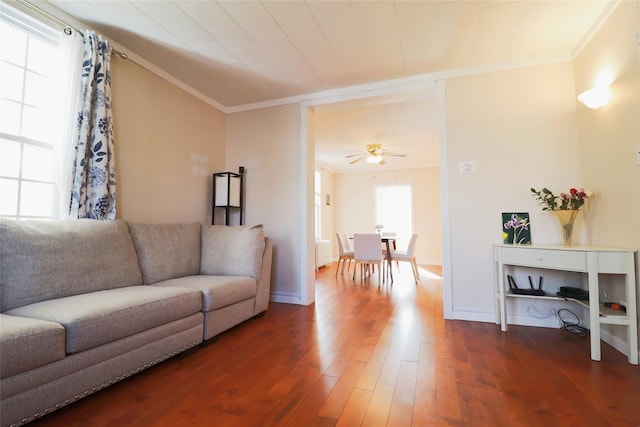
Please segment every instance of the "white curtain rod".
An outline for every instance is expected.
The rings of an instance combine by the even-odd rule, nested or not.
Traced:
[[[72,29],[80,34],[84,33],[74,26],[65,22],[59,18],[52,14],[40,8],[39,7],[24,0],[17,0],[15,1],[21,4],[40,15],[64,27],[65,34],[70,35]],[[134,60],[130,59],[126,53],[116,49],[112,45],[112,52],[113,52],[123,59],[128,60],[146,70],[149,71],[147,68],[138,63]]]

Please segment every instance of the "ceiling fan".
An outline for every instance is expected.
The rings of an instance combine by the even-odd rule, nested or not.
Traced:
[[[385,156],[402,157],[406,157],[406,154],[396,153],[389,152],[382,149],[382,145],[377,143],[366,144],[366,152],[362,153],[354,154],[345,156],[345,158],[355,158],[348,163],[353,164],[361,160],[366,159],[366,163],[377,164],[382,165],[386,163],[384,159]]]

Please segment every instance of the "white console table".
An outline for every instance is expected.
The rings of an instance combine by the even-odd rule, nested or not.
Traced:
[[[630,364],[638,365],[638,336],[634,250],[628,249],[581,246],[505,245],[494,245],[494,259],[496,270],[495,280],[498,309],[496,323],[501,324],[501,330],[506,332],[508,328],[506,302],[506,298],[529,298],[565,300],[556,296],[526,296],[510,293],[506,288],[506,275],[505,266],[526,267],[576,272],[587,274],[589,297],[589,302],[571,300],[588,308],[590,321],[591,360],[601,361],[600,336],[600,325],[607,324],[626,326],[629,346],[628,360]],[[599,274],[616,274],[624,276],[626,296],[626,313],[605,307],[599,302]]]

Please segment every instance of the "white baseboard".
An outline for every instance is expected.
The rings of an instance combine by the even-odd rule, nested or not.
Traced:
[[[462,309],[453,309],[452,316],[453,320],[477,321],[482,322],[495,323],[496,319],[495,313],[481,312],[473,311]]]
[[[554,317],[538,318],[523,314],[519,315],[516,314],[512,315],[508,314],[508,324],[511,325],[556,328],[561,328],[558,320]],[[459,320],[485,322],[492,323],[496,323],[496,317],[495,313],[478,312],[467,310],[462,310],[458,309],[453,311],[453,319]],[[608,344],[621,353],[628,357],[629,350],[629,346],[627,341],[611,334],[607,331],[601,329],[601,340]]]
[[[531,316],[525,315],[508,315],[508,324],[514,325],[525,326],[541,327],[550,328],[559,328],[560,325],[556,317],[536,318]]]
[[[629,355],[629,345],[627,341],[622,339],[619,337],[614,336],[607,331],[601,329],[601,340],[612,346],[615,349],[628,357]],[[640,358],[640,351],[639,353],[639,360]]]
[[[278,303],[284,303],[291,304],[304,305],[301,299],[300,295],[292,293],[272,293],[270,296],[270,301]]]

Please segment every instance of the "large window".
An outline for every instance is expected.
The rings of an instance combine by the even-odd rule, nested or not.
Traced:
[[[412,187],[409,185],[401,185],[387,185],[375,187],[375,217],[376,223],[383,226],[382,233],[388,232],[395,233],[399,239],[399,248],[406,246],[413,232],[413,216]]]
[[[55,176],[56,144],[60,141],[59,106],[59,94],[55,80],[59,73],[60,63],[58,59],[59,31],[43,24],[4,5],[0,17],[0,37],[2,43],[0,53],[0,216],[20,219],[35,218],[54,218],[58,216]]]
[[[318,240],[322,239],[322,230],[321,223],[322,225],[321,206],[321,196],[322,186],[321,180],[322,176],[320,170],[315,170],[314,177],[314,202],[315,224],[315,239]]]

